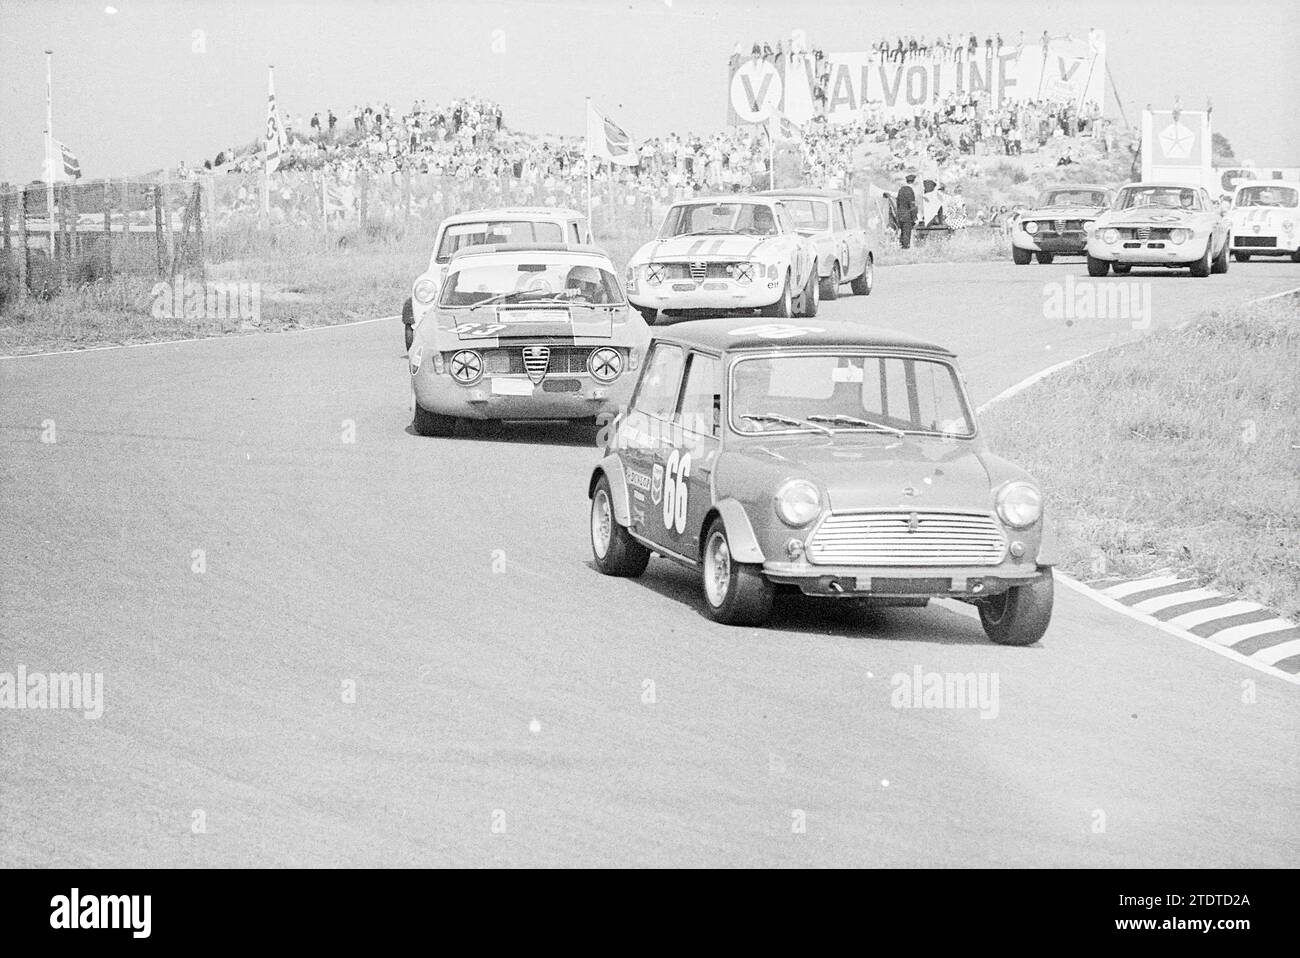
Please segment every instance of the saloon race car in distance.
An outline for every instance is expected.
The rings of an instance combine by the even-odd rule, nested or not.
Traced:
[[[1204,188],[1186,184],[1166,183],[1136,183],[1122,188],[1111,208],[1096,219],[1088,233],[1087,250],[1087,268],[1090,276],[1105,276],[1112,267],[1117,274],[1127,274],[1133,266],[1188,267],[1194,277],[1227,272],[1231,238],[1228,219]]]
[[[591,234],[584,217],[572,209],[540,207],[517,207],[480,210],[451,215],[442,221],[437,232],[429,264],[425,272],[415,280],[411,297],[404,302],[402,313],[406,349],[410,348],[417,315],[432,304],[452,257],[458,250],[477,245],[541,243],[552,244],[592,244]]]
[[[660,311],[673,318],[693,318],[760,311],[770,317],[815,316],[820,296],[816,255],[812,242],[799,234],[779,200],[752,194],[732,194],[728,196],[680,201],[669,208],[657,239],[641,247],[629,261],[626,280],[628,298],[652,324]]]
[[[653,552],[700,572],[707,614],[724,623],[760,624],[767,618],[777,586],[793,586],[812,596],[864,599],[874,605],[923,605],[933,596],[973,602],[989,637],[1001,644],[1026,645],[1037,641],[1047,629],[1053,601],[1053,548],[1044,528],[1041,491],[1024,471],[989,452],[979,434],[953,355],[939,346],[854,324],[758,323],[732,319],[695,322],[656,331],[629,408],[618,420],[603,457],[589,480],[591,542],[596,564],[607,575],[639,577]]]
[[[866,230],[862,228],[852,196],[836,191],[809,189],[763,191],[759,195],[779,199],[798,232],[813,241],[819,270],[821,299],[836,300],[843,283],[850,282],[854,294],[869,295],[874,285],[874,253]]]
[[[413,429],[422,436],[452,435],[457,420],[529,419],[595,420],[604,415],[612,416],[629,396],[635,372],[649,340],[649,329],[641,316],[629,308],[612,264],[603,251],[583,246],[533,244],[471,247],[453,254],[435,303],[421,315],[408,356],[415,402]]]
[[[1229,214],[1233,256],[1240,262],[1246,262],[1253,256],[1290,256],[1293,261],[1300,262],[1300,185],[1293,183],[1271,182],[1255,182],[1241,185],[1235,189]]]
[[[1043,191],[1034,207],[1021,212],[1011,233],[1013,261],[1018,265],[1028,265],[1034,257],[1041,264],[1050,264],[1056,255],[1086,255],[1087,231],[1098,216],[1115,200],[1113,191],[1103,186],[1089,184],[1052,186]]]

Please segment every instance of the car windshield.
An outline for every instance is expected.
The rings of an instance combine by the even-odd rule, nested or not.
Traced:
[[[670,209],[659,238],[704,233],[740,233],[765,236],[776,235],[778,231],[776,217],[772,208],[765,204],[724,202],[703,204],[687,204],[675,206]]]
[[[1101,207],[1106,205],[1106,191],[1079,189],[1064,190],[1048,191],[1040,198],[1040,207]]]
[[[1133,186],[1121,190],[1115,209],[1158,208],[1196,210],[1201,210],[1201,203],[1196,189],[1188,187],[1160,186]]]
[[[563,243],[564,239],[562,228],[558,223],[517,220],[492,220],[486,221],[449,225],[444,231],[434,259],[439,263],[449,262],[453,254],[464,247],[480,245],[534,243]]]
[[[616,278],[612,272],[603,266],[569,262],[499,262],[467,264],[450,273],[441,290],[439,305],[446,307],[461,307],[472,306],[486,301],[505,302],[573,301],[593,305],[622,305],[623,299]]]
[[[1251,186],[1243,188],[1239,191],[1234,206],[1239,207],[1268,207],[1297,208],[1300,192],[1296,188],[1273,186]]]
[[[955,369],[947,363],[909,356],[824,353],[741,359],[733,363],[730,382],[730,417],[733,430],[743,434],[758,434],[776,431],[845,432],[921,433],[964,438],[974,435],[973,424]]]
[[[807,229],[824,230],[828,228],[830,220],[828,203],[822,201],[793,198],[783,199],[782,203],[796,229]]]

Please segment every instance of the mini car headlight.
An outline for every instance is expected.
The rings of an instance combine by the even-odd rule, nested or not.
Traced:
[[[589,355],[587,365],[589,373],[598,381],[604,383],[612,382],[621,374],[623,363],[621,354],[615,348],[605,347],[600,347],[593,350]]]
[[[1025,232],[1031,235],[1038,233],[1039,226],[1037,222],[1032,220],[1024,222],[1024,228]]]
[[[997,512],[1004,523],[1015,528],[1025,528],[1035,523],[1041,517],[1041,495],[1037,487],[1027,482],[1019,481],[1010,483],[1003,487],[997,496],[996,503]]]
[[[475,350],[462,350],[453,354],[448,365],[451,375],[459,384],[467,386],[472,385],[478,381],[483,375],[484,365],[481,357]]]
[[[414,287],[413,294],[416,301],[422,304],[428,304],[434,301],[438,293],[439,288],[439,284],[430,278],[426,277],[422,277],[416,283]]]
[[[1170,234],[1170,241],[1176,245],[1184,243],[1189,237],[1191,231],[1184,229],[1173,229]]]
[[[1102,239],[1105,243],[1112,244],[1118,241],[1119,237],[1118,229],[1112,228],[1107,228],[1102,231],[1101,236]]]
[[[792,527],[800,527],[808,524],[819,514],[821,506],[818,488],[811,482],[800,479],[786,481],[778,490],[775,496],[776,509],[781,520]]]

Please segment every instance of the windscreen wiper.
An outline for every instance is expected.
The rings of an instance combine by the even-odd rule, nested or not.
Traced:
[[[738,418],[760,422],[775,422],[798,427],[810,427],[833,437],[833,430],[809,419],[803,420],[775,413],[758,413],[756,414],[743,414]]]
[[[857,425],[890,433],[902,438],[906,438],[906,433],[902,430],[862,418],[839,414],[827,416],[818,414],[807,417],[812,422],[830,422],[840,424]]]

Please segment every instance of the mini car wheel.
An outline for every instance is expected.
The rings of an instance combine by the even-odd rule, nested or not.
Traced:
[[[416,401],[412,427],[418,435],[428,437],[449,437],[453,435],[456,423],[456,418],[432,413],[422,408]]]
[[[1054,585],[1051,573],[1049,569],[1041,578],[1027,585],[1011,587],[1004,593],[981,600],[977,604],[982,625],[989,638],[997,644],[1021,646],[1031,645],[1041,639],[1049,624],[1053,603]]]
[[[402,309],[402,321],[404,325],[405,339],[405,345],[408,352],[413,342],[414,330],[413,304],[409,297],[405,302]]]
[[[776,587],[762,573],[761,566],[736,562],[731,554],[725,528],[721,520],[717,519],[709,526],[702,555],[702,581],[707,614],[716,621],[732,625],[761,625],[769,618]]]
[[[1189,264],[1191,275],[1195,277],[1209,277],[1212,266],[1211,246],[1212,247],[1212,238],[1207,243],[1205,251],[1199,259]]]
[[[1113,263],[1113,272],[1117,275],[1127,275],[1131,272],[1132,264]]]
[[[611,492],[607,477],[603,475],[598,481],[592,497],[591,516],[591,540],[595,562],[600,572],[606,575],[624,577],[639,577],[646,569],[650,556],[649,550],[633,539],[624,527],[620,525],[614,515]]]
[[[814,263],[800,297],[800,315],[804,317],[815,317],[819,311],[820,293],[820,285],[818,269]]]
[[[1237,262],[1242,263],[1249,262],[1252,254],[1238,251],[1233,254]],[[1293,260],[1295,257],[1293,254]]]
[[[865,268],[860,276],[854,279],[851,284],[852,292],[856,295],[870,295],[874,285],[874,257],[869,254]]]
[[[826,279],[820,281],[821,288],[820,293],[821,298],[828,301],[833,301],[837,299],[838,295],[839,287],[842,281],[840,269],[838,262],[834,262],[830,274]]]
[[[1013,262],[1017,265],[1028,265],[1032,259],[1032,251],[1012,246],[1012,254]]]
[[[792,293],[790,288],[791,282],[791,275],[787,272],[781,297],[776,303],[764,308],[763,315],[769,317],[788,318],[793,315]]]
[[[1227,272],[1229,267],[1229,254],[1230,238],[1226,238],[1224,243],[1219,253],[1214,257],[1211,267],[1211,273],[1216,274],[1222,274]]]
[[[1054,254],[1045,252],[1038,252],[1034,255],[1039,265],[1050,265],[1054,260]]]
[[[1099,277],[1106,276],[1109,271],[1111,264],[1109,261],[1097,259],[1089,255],[1087,258],[1087,267],[1088,275],[1094,277]]]
[[[650,307],[636,307],[638,311],[648,325],[655,325],[658,314],[658,309]]]

